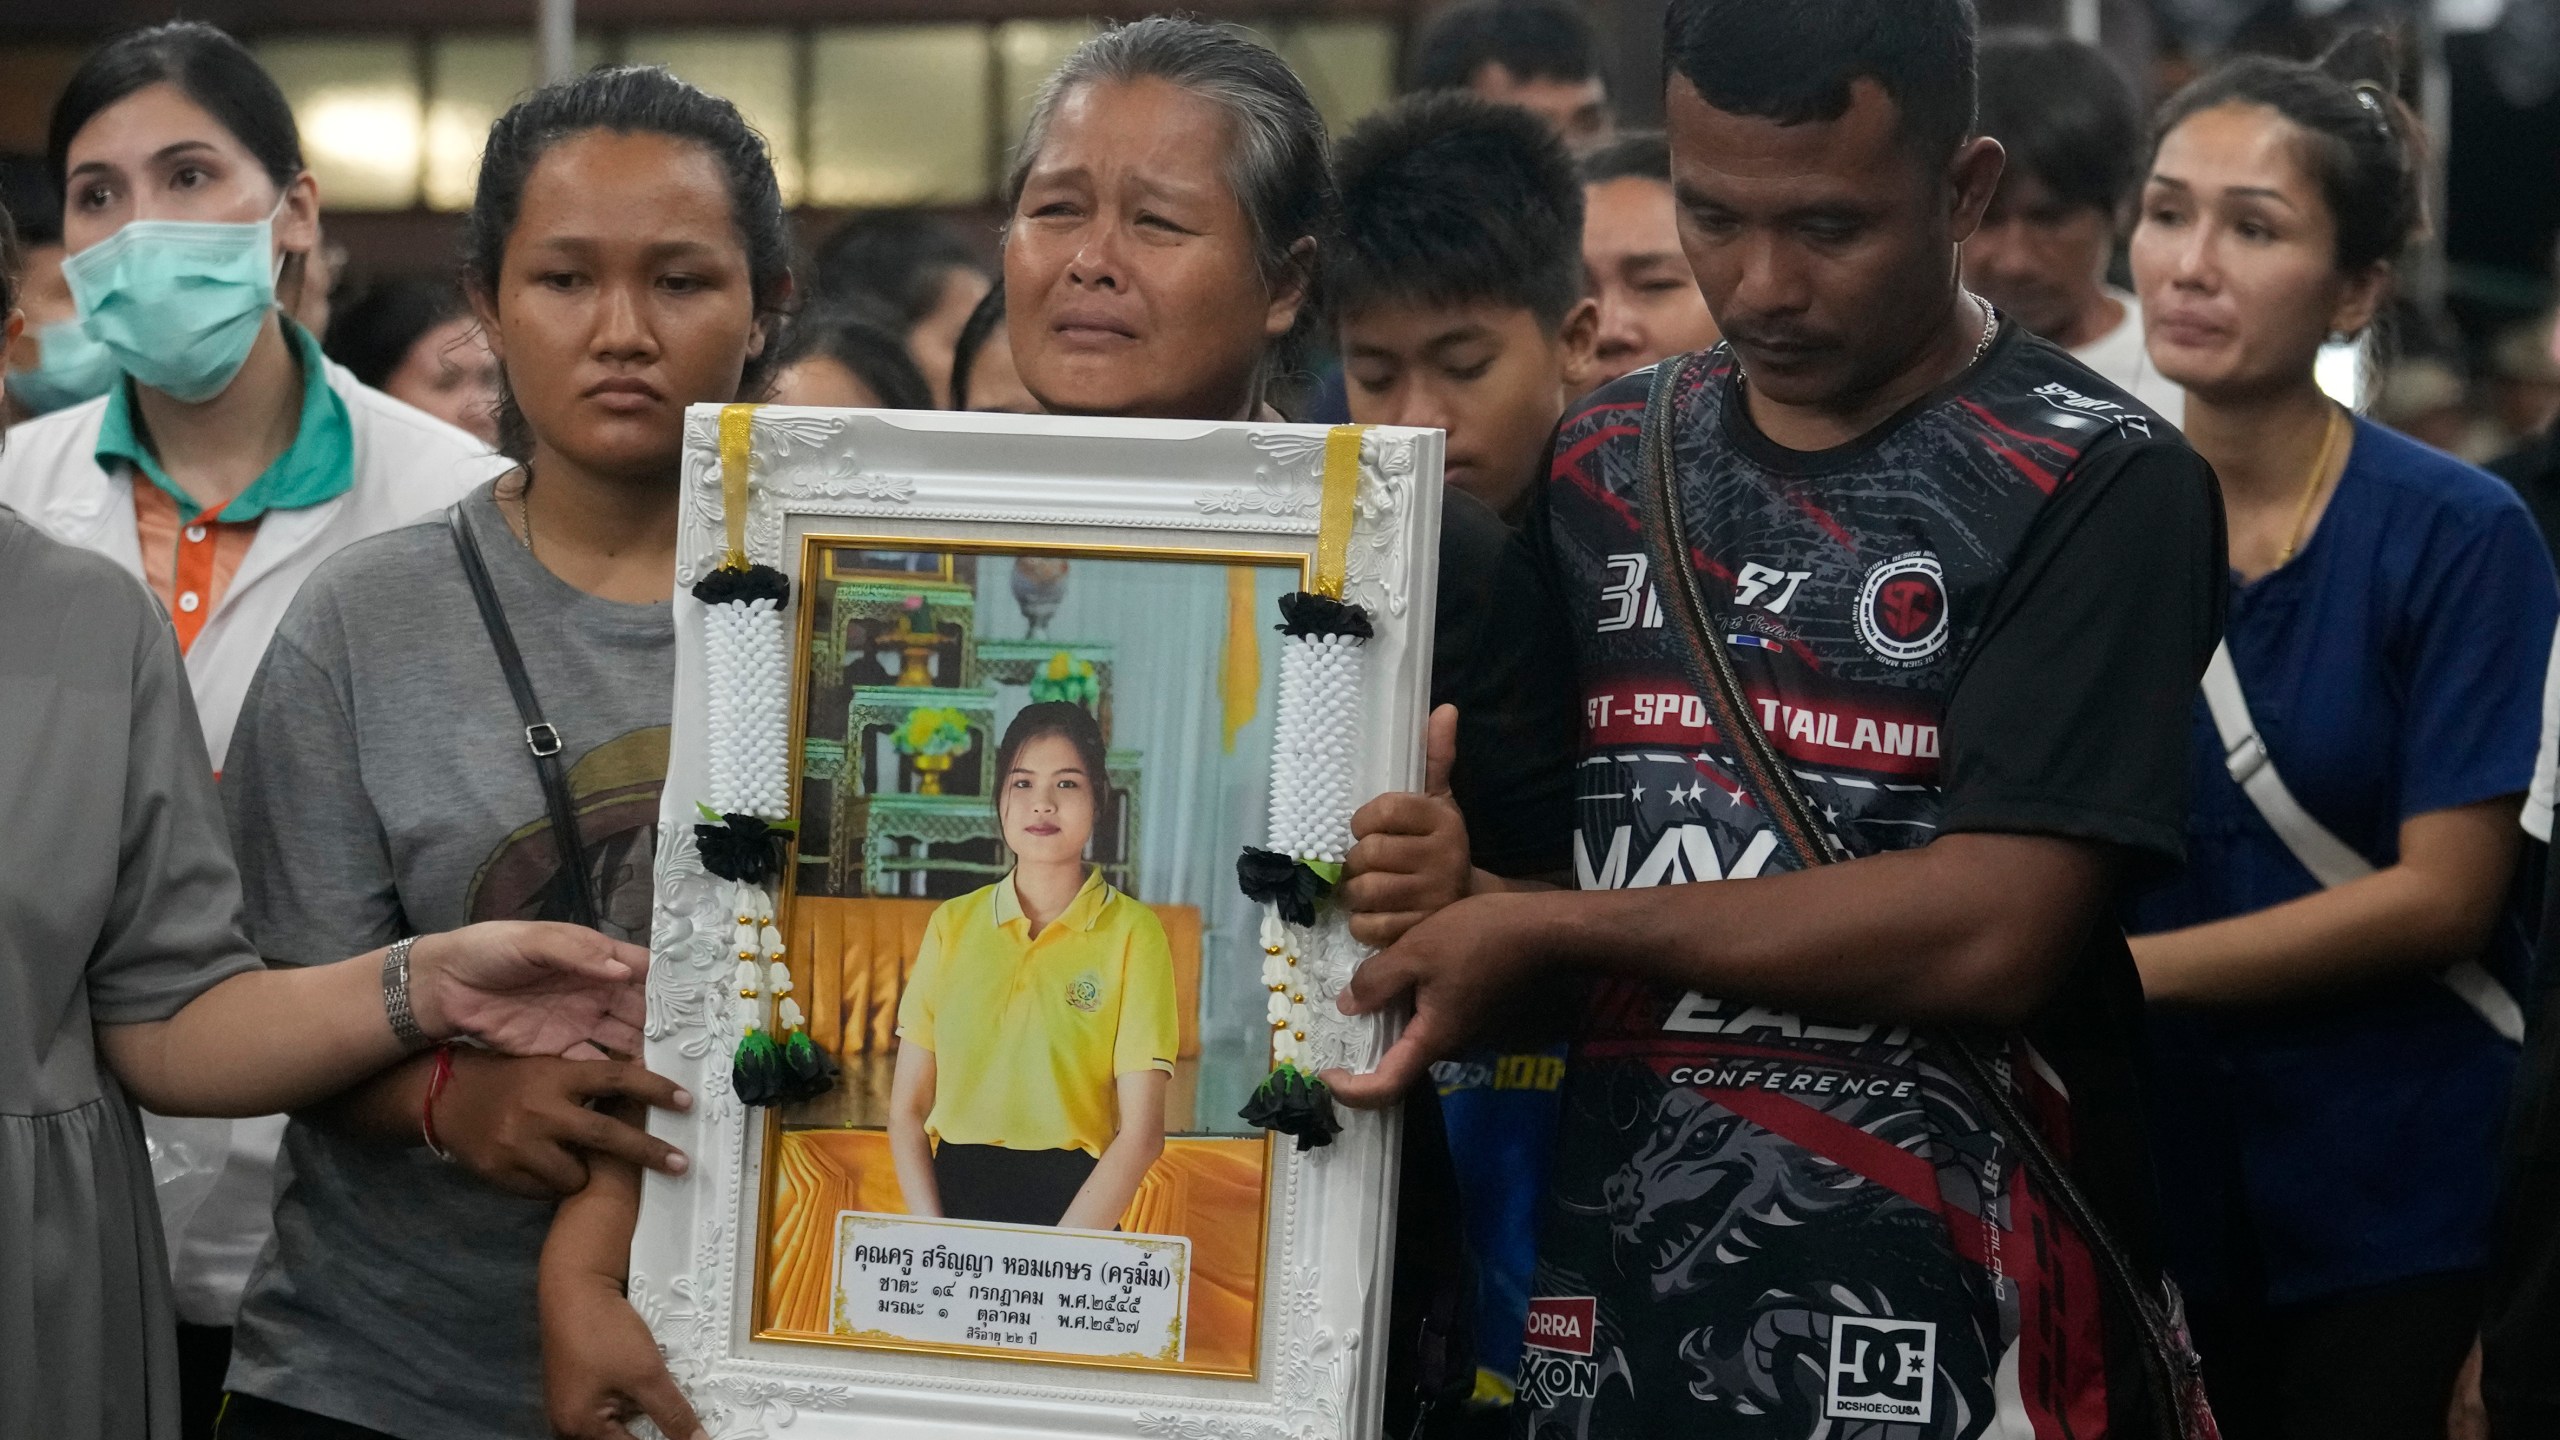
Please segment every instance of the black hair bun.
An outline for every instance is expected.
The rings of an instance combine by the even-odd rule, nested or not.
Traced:
[[[2396,98],[2401,70],[2399,51],[2390,37],[2383,30],[2369,27],[2347,30],[2317,59],[2317,68],[2332,77],[2356,87],[2372,86],[2384,100]]]

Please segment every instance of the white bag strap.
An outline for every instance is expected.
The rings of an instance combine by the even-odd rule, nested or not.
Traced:
[[[2226,770],[2291,853],[2324,888],[2332,888],[2375,873],[2371,863],[2310,815],[2289,791],[2255,725],[2227,646],[2219,644],[2203,677],[2202,690],[2224,749]],[[2503,986],[2475,959],[2451,965],[2438,977],[2501,1037],[2520,1044],[2525,1029],[2521,1007]]]

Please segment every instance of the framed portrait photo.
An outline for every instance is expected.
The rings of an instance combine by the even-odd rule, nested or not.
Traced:
[[[1324,1067],[1365,1068],[1390,1036],[1383,1021],[1342,1017],[1331,1003],[1366,954],[1322,894],[1346,847],[1350,808],[1421,780],[1440,509],[1441,438],[1436,431],[726,406],[689,414],[679,549],[675,718],[657,858],[647,1063],[696,1097],[690,1113],[653,1112],[651,1127],[693,1158],[688,1176],[647,1178],[629,1291],[713,1436],[873,1437],[981,1434],[1356,1440],[1379,1428],[1398,1121],[1391,1113],[1271,1120]]]

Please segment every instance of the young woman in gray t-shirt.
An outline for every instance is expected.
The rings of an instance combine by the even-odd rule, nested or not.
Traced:
[[[492,128],[467,237],[465,284],[506,377],[502,443],[519,468],[459,503],[559,747],[585,864],[565,873],[536,766],[445,516],[351,548],[313,579],[285,622],[247,705],[224,779],[260,942],[289,958],[349,936],[438,928],[484,914],[588,915],[608,934],[644,940],[672,692],[671,615],[684,407],[760,394],[770,332],[791,292],[786,225],[767,151],[734,108],[656,69],[620,68],[551,85],[516,105]],[[297,1117],[286,1141],[293,1179],[278,1199],[277,1238],[243,1301],[222,1440],[313,1434],[513,1440],[597,1423],[608,1402],[546,1418],[541,1366],[577,1364],[578,1353],[545,1354],[535,1292],[546,1237],[574,1240],[556,1335],[579,1341],[647,1334],[619,1291],[641,1164],[681,1174],[685,1158],[632,1123],[637,1104],[686,1105],[673,1085],[625,1061],[517,1062],[457,1053],[438,1090],[435,1062],[398,1070],[328,1111]]]

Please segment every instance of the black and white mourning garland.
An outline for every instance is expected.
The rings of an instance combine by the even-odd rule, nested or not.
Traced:
[[[724,513],[729,543],[723,563],[691,587],[705,611],[704,635],[707,664],[709,800],[696,805],[703,818],[694,833],[706,871],[726,882],[731,954],[744,1025],[731,1062],[733,1089],[750,1106],[790,1103],[823,1095],[837,1082],[836,1063],[811,1040],[792,988],[775,900],[797,822],[790,818],[791,768],[789,751],[790,647],[783,615],[791,594],[789,577],[775,567],[749,563],[743,545],[754,406],[727,406],[720,419]]]
[[[1250,1123],[1295,1137],[1302,1151],[1328,1145],[1341,1128],[1329,1090],[1307,1060],[1310,980],[1305,962],[1314,929],[1339,880],[1352,843],[1354,763],[1358,750],[1363,664],[1373,627],[1362,608],[1321,594],[1301,592],[1280,598],[1283,637],[1273,757],[1269,849],[1247,847],[1238,861],[1242,892],[1262,907],[1261,938],[1274,1066],[1240,1114]]]

